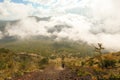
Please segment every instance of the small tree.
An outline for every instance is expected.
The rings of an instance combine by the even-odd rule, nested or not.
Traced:
[[[65,57],[66,56],[62,55],[61,60],[61,65],[63,69],[65,66],[65,62],[64,61]]]
[[[98,47],[95,47],[95,51],[99,53],[100,53],[101,56],[102,53],[102,49],[103,51],[104,47],[102,47],[102,43],[98,43]]]
[[[101,54],[102,56],[102,50],[105,48],[102,47],[102,43],[98,43],[98,47],[95,47],[95,51],[99,53],[100,55],[100,61],[101,63],[100,65],[103,69],[103,63],[102,58]]]

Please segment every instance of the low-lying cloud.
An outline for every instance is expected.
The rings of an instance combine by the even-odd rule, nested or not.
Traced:
[[[10,36],[15,37],[19,39],[31,38],[33,36],[40,36],[51,37],[56,36],[55,40],[58,40],[66,38],[70,40],[72,40],[76,41],[81,40],[88,43],[89,44],[95,44],[99,42],[103,43],[106,48],[108,49],[119,50],[120,46],[118,44],[120,39],[120,35],[118,26],[116,26],[117,28],[114,27],[114,28],[109,27],[107,28],[100,25],[92,24],[94,23],[87,18],[83,16],[78,15],[68,14],[69,15],[59,16],[51,17],[50,20],[46,21],[47,20],[37,21],[37,19],[35,18],[28,17],[17,22],[13,24],[8,24],[5,29],[6,36]],[[102,24],[102,25],[106,26],[103,24]]]

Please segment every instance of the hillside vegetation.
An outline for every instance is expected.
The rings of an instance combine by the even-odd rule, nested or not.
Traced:
[[[76,80],[74,79],[81,80],[119,80],[120,78],[120,52],[109,53],[103,54],[99,54],[99,52],[95,52],[94,48],[90,46],[85,43],[69,42],[64,41],[60,42],[55,42],[51,41],[47,42],[45,40],[43,41],[33,41],[13,42],[9,43],[1,44],[0,53],[0,80],[42,80],[40,79],[47,80],[72,80]],[[48,77],[43,77],[46,75],[48,75]]]

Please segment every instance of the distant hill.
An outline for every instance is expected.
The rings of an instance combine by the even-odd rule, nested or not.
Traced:
[[[16,52],[22,52],[35,53],[44,54],[42,55],[47,54],[51,55],[50,54],[55,52],[56,53],[61,53],[59,54],[63,53],[62,54],[64,53],[74,55],[80,55],[77,57],[84,56],[92,56],[94,54],[94,50],[92,46],[88,45],[87,43],[79,42],[70,41],[66,40],[65,42],[65,40],[59,41],[55,41],[48,39],[47,40],[43,39],[34,39],[29,40],[20,40],[12,41],[6,42],[8,41],[4,42],[0,42],[0,48],[6,48],[12,50]]]

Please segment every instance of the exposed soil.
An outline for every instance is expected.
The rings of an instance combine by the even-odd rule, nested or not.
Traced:
[[[71,69],[65,68],[66,69],[59,68],[55,68],[54,66],[50,66],[48,67],[44,70],[43,71],[39,71],[28,73],[20,77],[12,79],[15,80],[91,80],[93,79],[89,76],[82,76],[84,77],[77,76],[77,74],[73,71]]]

